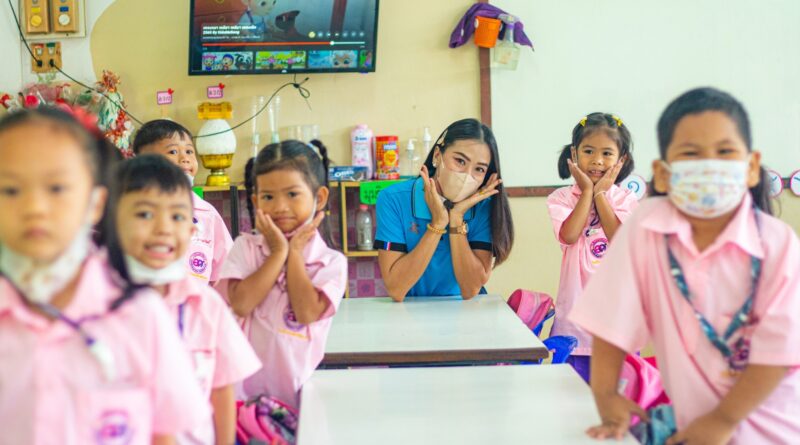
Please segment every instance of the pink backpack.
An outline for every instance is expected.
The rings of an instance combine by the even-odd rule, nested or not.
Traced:
[[[511,295],[507,303],[529,329],[530,329],[538,336],[540,333],[544,322],[555,314],[554,304],[552,299],[548,294],[544,293],[521,289],[517,289]]]
[[[661,381],[660,374],[654,357],[643,358],[638,355],[627,355],[622,368],[619,381],[619,391],[627,398],[636,403],[646,411],[660,404],[670,404],[670,400],[664,391]],[[638,423],[638,418],[633,418],[632,425]]]
[[[298,413],[295,409],[275,398],[262,395],[247,402],[237,401],[237,429],[236,434],[238,443],[244,444],[257,443],[263,443],[269,445],[294,445],[298,419]]]

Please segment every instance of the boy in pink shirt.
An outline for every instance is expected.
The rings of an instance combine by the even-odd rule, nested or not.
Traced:
[[[296,407],[299,403],[298,392],[322,359],[331,322],[345,290],[347,263],[342,254],[328,247],[317,229],[322,221],[328,197],[327,178],[328,159],[326,148],[315,140],[316,148],[292,140],[266,146],[259,154],[254,165],[255,193],[252,197],[256,211],[256,225],[260,235],[243,234],[238,237],[222,270],[221,285],[227,288],[229,301],[235,313],[244,319],[246,335],[264,364],[262,370],[245,381],[243,389],[248,397],[265,393]]]
[[[615,185],[631,173],[634,167],[632,155],[632,138],[627,128],[619,117],[604,113],[593,113],[581,119],[572,132],[572,142],[564,147],[558,162],[559,175],[564,179],[573,177],[576,184],[555,190],[547,199],[548,209],[557,239],[563,252],[558,295],[556,301],[556,315],[551,334],[573,336],[578,339],[578,346],[568,361],[588,383],[589,377],[589,357],[591,353],[591,336],[565,318],[606,253],[610,240],[638,203],[634,194]]]
[[[216,208],[193,193],[194,221],[196,230],[192,238],[186,261],[190,275],[203,284],[214,284],[218,279],[219,272],[225,258],[233,243],[231,236]],[[149,153],[160,154],[182,169],[192,184],[197,171],[198,165],[191,133],[183,126],[170,120],[161,119],[148,122],[137,131],[132,148],[136,155]]]
[[[142,155],[121,164],[115,171],[115,182],[112,188],[112,205],[109,211],[115,223],[115,231],[110,236],[109,258],[112,264],[119,264],[132,282],[141,285],[149,285],[164,297],[172,319],[193,361],[194,374],[206,397],[210,398],[214,414],[205,424],[177,436],[180,444],[231,444],[235,439],[235,406],[234,385],[256,372],[262,366],[221,296],[209,286],[199,283],[187,275],[184,260],[191,236],[195,229],[192,219],[191,190],[181,170],[158,155]]]
[[[0,387],[0,444],[51,444],[123,443],[140,445],[170,442],[176,433],[195,427],[210,413],[198,386],[184,377],[192,371],[189,359],[161,302],[152,291],[136,289],[119,280],[119,276],[108,267],[101,254],[92,253],[91,230],[102,214],[107,190],[99,184],[99,137],[90,135],[69,113],[45,107],[15,112],[0,120],[0,208],[15,210],[0,212]]]
[[[685,93],[668,106],[658,124],[662,160],[654,162],[654,189],[670,198],[649,198],[618,233],[614,247],[591,281],[569,318],[594,335],[592,388],[603,423],[588,431],[595,438],[618,437],[627,429],[631,413],[646,417],[640,408],[617,393],[616,386],[624,353],[632,353],[653,340],[665,388],[674,405],[677,432],[665,443],[754,444],[800,443],[800,351],[800,246],[792,228],[772,216],[759,152],[752,151],[748,117],[742,105],[728,94],[705,87]]]

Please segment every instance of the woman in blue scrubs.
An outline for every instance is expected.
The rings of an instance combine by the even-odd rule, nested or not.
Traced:
[[[507,196],[502,183],[497,145],[491,129],[474,119],[464,119],[453,123],[443,131],[429,154],[418,178],[393,185],[380,192],[377,203],[377,231],[375,245],[383,278],[390,296],[396,301],[403,301],[406,296],[444,296],[461,295],[465,300],[484,292],[483,287],[489,279],[493,267],[506,260],[513,244],[514,230]]]

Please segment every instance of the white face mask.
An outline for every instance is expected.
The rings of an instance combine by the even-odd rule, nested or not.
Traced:
[[[39,304],[45,304],[50,302],[55,294],[63,290],[75,276],[88,255],[91,248],[91,237],[93,224],[90,215],[99,198],[99,189],[94,189],[91,195],[86,217],[78,232],[66,249],[54,260],[46,264],[11,250],[6,246],[0,245],[0,270],[29,301]]]
[[[465,172],[455,172],[447,168],[442,162],[437,170],[437,179],[441,188],[444,197],[454,203],[460,202],[469,197],[477,191],[481,183],[475,179],[469,174]]]
[[[185,261],[185,258],[181,258],[160,269],[155,269],[145,265],[130,255],[125,255],[125,262],[127,271],[130,279],[134,284],[145,285],[159,286],[179,281],[185,278],[187,273]]]
[[[707,219],[718,217],[736,208],[741,202],[748,190],[746,181],[749,165],[748,161],[708,159],[703,160],[676,161],[671,164],[661,161],[671,173],[670,188],[668,195],[672,203],[687,215],[698,218]]]

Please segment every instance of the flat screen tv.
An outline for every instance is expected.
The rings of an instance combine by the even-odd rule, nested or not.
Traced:
[[[189,75],[270,74],[309,73],[374,72],[376,65],[376,43],[379,0],[191,0],[190,13],[190,38]]]

